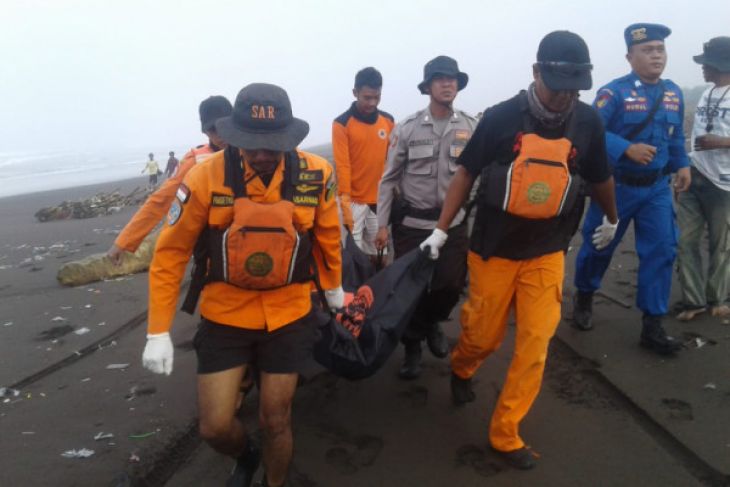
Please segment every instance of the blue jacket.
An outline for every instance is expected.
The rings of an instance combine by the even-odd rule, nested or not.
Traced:
[[[671,173],[690,164],[685,148],[685,139],[683,131],[684,107],[683,95],[680,88],[670,80],[664,80],[656,85],[645,85],[634,72],[608,83],[598,91],[593,105],[603,120],[606,130],[606,146],[610,161],[614,168],[624,172],[638,173],[663,169],[666,165]],[[624,153],[631,143],[644,143],[657,147],[657,152],[652,162],[646,166],[642,166],[628,159]],[[650,123],[630,141],[625,138],[636,126],[641,124],[647,116],[659,94],[662,82],[664,87],[661,105]]]

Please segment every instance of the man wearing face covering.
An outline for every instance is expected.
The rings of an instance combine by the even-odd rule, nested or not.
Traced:
[[[481,177],[477,200],[477,211],[468,254],[469,294],[461,313],[461,334],[451,356],[451,390],[454,403],[460,406],[475,400],[472,378],[485,358],[499,347],[504,337],[509,313],[514,308],[516,323],[514,355],[490,422],[489,437],[491,447],[516,469],[534,468],[536,457],[519,435],[519,426],[540,390],[549,342],[560,322],[565,251],[581,219],[584,206],[584,185],[590,186],[593,200],[602,207],[612,225],[617,223],[613,181],[605,152],[604,130],[595,110],[577,99],[579,90],[590,89],[592,82],[588,48],[582,38],[571,32],[555,31],[542,38],[532,71],[534,80],[527,90],[487,110],[457,162],[459,166],[451,183],[436,228],[420,247],[438,251],[447,241],[447,230],[469,194],[475,179]]]

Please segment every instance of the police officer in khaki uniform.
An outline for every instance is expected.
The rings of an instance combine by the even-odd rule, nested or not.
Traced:
[[[380,183],[378,202],[378,232],[375,243],[378,248],[385,248],[388,240],[388,225],[392,224],[393,239],[396,258],[417,247],[435,228],[447,190],[456,170],[456,160],[469,139],[477,123],[475,118],[452,107],[456,94],[468,84],[467,73],[460,72],[456,60],[446,56],[437,56],[424,66],[424,80],[417,86],[421,93],[431,96],[429,106],[408,117],[394,128],[388,153],[385,173]],[[448,232],[448,239],[437,262],[430,288],[422,297],[402,340],[406,349],[406,357],[399,374],[402,379],[414,379],[421,374],[421,341],[425,338],[432,355],[442,359],[448,355],[448,345],[438,321],[446,320],[458,300],[466,279],[466,258],[469,237],[463,208],[454,220]]]

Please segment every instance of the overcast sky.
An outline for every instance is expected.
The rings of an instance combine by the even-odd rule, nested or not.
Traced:
[[[3,0],[0,16],[0,152],[68,149],[87,150],[191,146],[206,141],[199,129],[197,106],[202,99],[217,93],[232,100],[241,88],[251,82],[272,82],[287,89],[295,115],[308,121],[312,130],[302,146],[329,142],[332,119],[350,106],[354,73],[369,64],[378,68],[385,77],[381,107],[399,119],[426,105],[428,99],[416,90],[425,62],[439,54],[453,56],[471,80],[456,101],[456,106],[474,114],[528,85],[539,39],[552,30],[567,29],[582,35],[590,48],[596,86],[628,72],[622,33],[627,24],[639,21],[665,23],[674,31],[667,41],[669,62],[664,75],[684,87],[703,84],[700,68],[690,57],[701,52],[703,42],[714,36],[729,35],[730,0],[691,2],[623,1],[598,2],[558,0],[544,1],[380,1],[244,1],[148,1]],[[582,93],[583,100],[591,101],[593,91]]]

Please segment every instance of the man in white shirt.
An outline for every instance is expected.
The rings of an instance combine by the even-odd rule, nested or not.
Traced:
[[[730,278],[730,37],[717,37],[704,44],[703,54],[694,57],[695,62],[702,65],[705,80],[714,84],[703,93],[697,107],[691,138],[693,151],[690,155],[692,166],[692,182],[689,191],[678,195],[677,215],[680,231],[678,260],[679,266],[679,275],[683,296],[683,308],[677,319],[688,321],[709,309],[713,316],[722,317],[730,316],[730,308],[726,303]],[[700,250],[705,224],[709,233],[709,267],[705,276]]]

